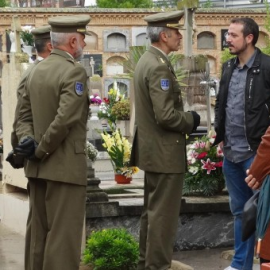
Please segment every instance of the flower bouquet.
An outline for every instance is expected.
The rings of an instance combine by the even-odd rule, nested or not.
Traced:
[[[103,101],[102,103],[101,101],[100,109],[98,113],[98,117],[101,119],[107,119],[110,126],[113,125],[115,125],[115,123],[117,119],[116,115],[114,114],[112,110],[115,104],[116,104],[122,100],[124,99],[124,95],[121,95],[119,90],[114,86],[114,88],[111,88],[109,92],[108,93],[108,98],[104,98]]]
[[[86,153],[87,159],[91,160],[92,162],[96,161],[97,157],[98,151],[93,144],[88,141],[86,143]]]
[[[139,170],[138,168],[133,166],[129,166],[130,157],[131,151],[131,145],[127,139],[121,135],[121,133],[117,128],[111,135],[105,132],[101,134],[103,141],[104,141],[103,146],[106,150],[110,156],[113,167],[115,174],[123,175],[127,178],[131,178],[133,174],[137,173]]]
[[[99,106],[101,104],[102,100],[100,96],[96,94],[92,95],[90,95],[90,104],[98,105]]]
[[[188,145],[187,146],[187,155],[188,171],[185,175],[185,178],[183,192],[184,195],[188,195],[196,193],[202,193],[203,195],[210,196],[218,193],[225,187],[225,183],[222,171],[223,159],[223,152],[219,146],[212,146],[215,138],[211,131],[206,137],[206,135],[200,138],[196,138],[194,142]]]

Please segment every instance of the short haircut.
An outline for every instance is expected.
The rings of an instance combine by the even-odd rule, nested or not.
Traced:
[[[49,39],[45,38],[47,39],[39,39],[35,40],[35,48],[38,54],[41,53],[45,52],[45,50],[47,43],[51,42],[52,41],[48,38]]]
[[[259,35],[259,27],[257,23],[252,19],[250,18],[245,17],[243,18],[235,18],[231,20],[231,23],[238,24],[242,24],[243,26],[243,34],[245,38],[247,36],[252,33],[253,37],[252,45],[253,43],[254,47],[257,42]]]
[[[163,32],[167,32],[168,34],[169,30],[167,27],[156,27],[148,26],[147,29],[147,35],[149,38],[151,43],[159,42],[160,37],[159,36],[160,33]]]
[[[75,34],[73,33],[63,33],[55,32],[51,32],[51,40],[53,48],[56,48],[61,45],[67,45],[69,41],[70,36]]]

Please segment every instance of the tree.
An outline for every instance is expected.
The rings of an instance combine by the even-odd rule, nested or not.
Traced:
[[[153,7],[153,1],[151,0],[98,0],[96,1],[98,9],[99,8],[149,8]]]
[[[0,0],[0,7],[4,7],[8,6],[8,2],[5,0]]]

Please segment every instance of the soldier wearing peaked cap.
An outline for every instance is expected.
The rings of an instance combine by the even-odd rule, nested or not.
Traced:
[[[21,98],[23,94],[25,86],[28,76],[32,70],[37,64],[48,56],[52,50],[52,45],[50,39],[50,35],[51,27],[48,25],[32,29],[32,33],[34,37],[34,42],[37,55],[37,58],[33,64],[29,66],[29,67],[23,74],[18,86],[17,91],[17,103],[15,113],[15,117],[13,125],[13,129],[11,135],[11,143],[13,150],[18,144],[18,138],[16,134],[16,128],[19,111],[21,104]],[[22,168],[24,165],[24,159],[19,157],[14,156],[14,151],[9,154],[9,160],[14,168]]]
[[[80,261],[82,235],[86,196],[87,170],[85,149],[86,143],[86,126],[89,107],[86,70],[76,60],[82,56],[85,43],[86,26],[90,20],[90,16],[62,16],[48,19],[51,26],[51,39],[53,46],[53,50],[50,55],[33,69],[28,79],[21,107],[16,130],[20,143],[15,149],[16,153],[28,159],[25,171],[28,181],[30,193],[30,209],[28,221],[28,236],[26,240],[25,263],[25,270],[57,270],[61,269],[70,270],[78,270]]]
[[[153,269],[160,270],[171,269],[171,263],[174,239],[176,232],[180,208],[184,174],[186,169],[185,142],[186,135],[196,130],[200,122],[200,116],[195,112],[184,112],[180,87],[174,69],[169,60],[168,54],[179,49],[182,36],[179,32],[180,25],[179,20],[185,15],[182,11],[155,14],[144,18],[148,25],[147,30],[151,45],[140,59],[136,67],[134,75],[135,103],[135,118],[134,135],[130,165],[135,165],[145,171],[144,200],[144,209],[141,217],[140,238],[140,256],[137,270],[148,270]]]

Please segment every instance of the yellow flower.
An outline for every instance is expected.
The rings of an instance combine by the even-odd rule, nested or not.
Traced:
[[[101,134],[101,136],[103,140],[103,146],[106,150],[110,156],[113,167],[116,173],[120,173],[126,176],[127,177],[131,177],[133,173],[137,173],[139,169],[136,167],[129,166],[130,157],[131,153],[131,146],[130,142],[126,138],[122,136],[120,130],[115,130],[111,135],[106,133]]]

